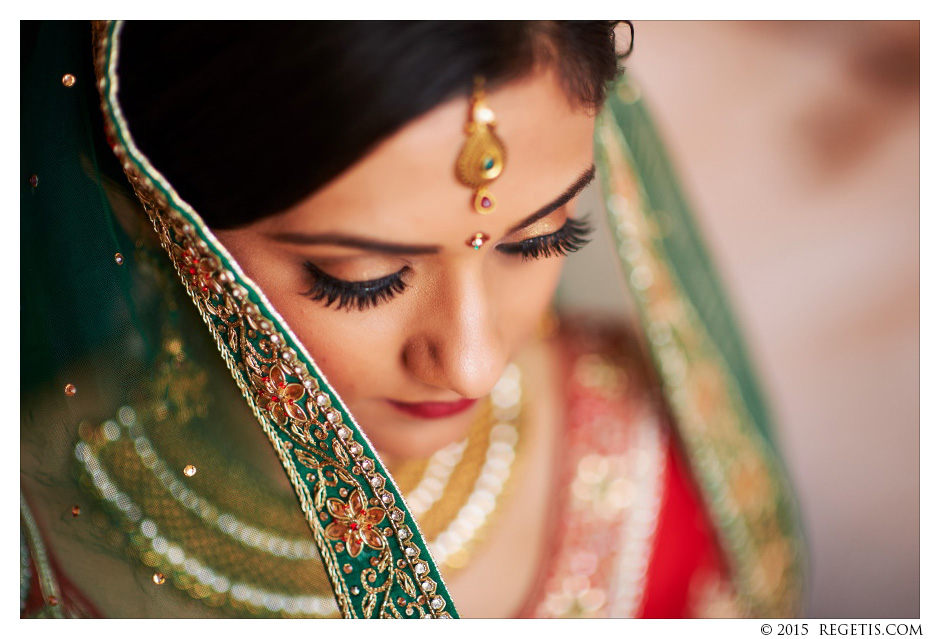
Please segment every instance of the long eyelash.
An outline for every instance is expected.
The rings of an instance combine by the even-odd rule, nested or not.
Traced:
[[[334,308],[350,310],[354,308],[361,311],[391,299],[406,289],[407,285],[401,277],[409,269],[406,267],[397,272],[374,280],[351,282],[335,278],[327,274],[308,261],[303,264],[313,277],[313,285],[304,294],[314,301],[321,302],[327,307],[337,304]]]
[[[569,218],[559,230],[551,234],[530,238],[517,243],[498,246],[498,250],[506,254],[522,256],[523,260],[545,258],[555,256],[563,256],[578,251],[591,241],[590,235],[594,230],[585,218],[576,219]]]

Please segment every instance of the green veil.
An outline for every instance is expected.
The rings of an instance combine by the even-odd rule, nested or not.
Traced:
[[[91,57],[87,24],[52,24],[41,27],[24,55],[21,112],[21,400],[22,546],[39,573],[38,584],[23,582],[23,591],[40,589],[48,616],[64,615],[69,585],[58,582],[52,556],[67,556],[83,570],[69,576],[79,590],[93,588],[99,608],[120,616],[260,615],[264,616],[457,617],[458,612],[405,498],[358,424],[284,320],[184,200],[138,150],[119,108],[120,22],[95,24]],[[771,438],[770,419],[732,315],[652,123],[628,77],[614,87],[596,129],[596,157],[609,232],[681,445],[721,544],[742,610],[754,616],[791,616],[799,610],[804,567],[797,511]],[[376,533],[353,552],[329,520],[347,527],[367,523]],[[294,493],[285,501],[266,469],[280,464]],[[252,522],[234,514],[249,501],[263,504]],[[243,454],[267,440],[263,459],[251,461]],[[275,520],[287,534],[273,535],[255,524]],[[190,601],[173,598],[167,581],[190,594]],[[264,562],[238,555],[245,546],[263,554]],[[185,553],[191,547],[205,549],[203,559]],[[200,525],[215,536],[191,537]],[[323,596],[305,594],[313,581]]]

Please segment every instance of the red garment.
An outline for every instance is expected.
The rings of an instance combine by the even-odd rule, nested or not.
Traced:
[[[670,447],[666,471],[666,486],[657,533],[649,563],[649,576],[640,616],[644,618],[681,618],[697,616],[694,588],[695,580],[705,574],[717,579],[720,574],[719,554],[702,505],[688,476],[688,472],[673,438]]]
[[[705,512],[664,412],[642,365],[642,357],[621,332],[584,330],[583,325],[577,331],[569,330],[562,337],[565,349],[567,420],[558,462],[558,483],[554,492],[560,502],[548,526],[551,536],[537,588],[519,614],[524,617],[686,617],[728,613],[731,595],[723,580],[721,556]]]

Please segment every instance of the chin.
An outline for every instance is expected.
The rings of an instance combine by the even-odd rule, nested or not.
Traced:
[[[366,435],[383,459],[399,461],[429,457],[442,448],[467,436],[473,423],[473,411],[438,419],[425,419],[409,417],[390,407],[384,416],[375,415],[377,419],[364,419],[359,422]]]

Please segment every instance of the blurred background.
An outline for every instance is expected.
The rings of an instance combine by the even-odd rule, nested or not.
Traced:
[[[808,617],[919,617],[919,23],[913,22],[636,22],[636,47],[626,66],[639,83],[672,156],[724,280],[777,418],[778,439],[801,503],[811,560]]]

